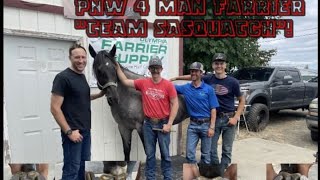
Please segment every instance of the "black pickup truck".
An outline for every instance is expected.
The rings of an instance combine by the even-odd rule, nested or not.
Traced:
[[[303,82],[299,69],[288,67],[251,67],[237,70],[230,75],[239,80],[241,91],[245,97],[246,101],[246,105],[250,105],[246,109],[246,118],[248,126],[251,131],[261,131],[266,127],[269,121],[269,112],[277,112],[283,109],[293,109],[295,110],[300,108],[307,109],[311,101],[318,96],[318,83],[307,82]]]

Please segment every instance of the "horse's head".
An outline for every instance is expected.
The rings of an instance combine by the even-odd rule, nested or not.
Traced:
[[[111,107],[114,103],[119,103],[119,98],[117,90],[117,85],[118,79],[115,66],[115,57],[116,49],[115,44],[113,47],[110,52],[103,50],[97,53],[95,51],[91,45],[89,45],[89,49],[90,55],[94,58],[93,67],[93,71],[97,81],[98,88],[101,90],[106,91],[107,101],[108,99],[108,103]]]

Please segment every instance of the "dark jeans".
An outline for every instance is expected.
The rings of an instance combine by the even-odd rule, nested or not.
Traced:
[[[156,175],[155,177],[156,169],[156,159],[155,155],[156,151],[156,144],[158,139],[158,141],[161,155],[161,167],[162,173],[164,177],[164,180],[171,180],[172,178],[172,173],[171,160],[169,151],[170,137],[170,133],[164,133],[160,131],[152,130],[152,128],[157,128],[162,129],[164,124],[167,124],[168,120],[164,120],[159,122],[160,123],[154,123],[149,120],[145,120],[143,125],[143,129],[145,148],[147,159],[146,157],[145,175],[146,179],[149,180],[156,180]]]
[[[85,161],[90,161],[91,153],[91,134],[90,130],[81,130],[80,133],[83,137],[83,138],[82,142],[76,143],[72,142],[64,133],[61,133],[62,139],[63,154],[64,158],[63,159],[64,162],[63,167],[62,180],[85,180]]]
[[[220,134],[222,134],[222,149],[221,166],[223,170],[225,170],[231,162],[232,148],[235,135],[235,131],[236,127],[235,125],[232,126],[228,125],[229,117],[227,116],[223,116],[225,117],[217,117],[215,125],[215,132],[213,138],[212,136],[211,153],[211,164],[220,164],[217,152],[217,148],[218,146],[217,144]]]

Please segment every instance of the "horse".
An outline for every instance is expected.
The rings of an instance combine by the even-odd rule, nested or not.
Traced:
[[[97,80],[97,85],[99,89],[105,91],[106,97],[111,110],[112,115],[118,125],[118,129],[120,133],[122,139],[125,161],[130,161],[131,142],[132,134],[133,130],[137,130],[137,132],[145,149],[142,127],[145,118],[142,107],[141,97],[141,93],[133,88],[127,87],[119,81],[116,71],[116,62],[115,58],[116,50],[115,44],[110,51],[103,50],[96,53],[92,46],[89,44],[89,49],[90,55],[94,58],[93,67],[93,72]],[[179,95],[178,97],[179,101],[179,108],[175,119],[174,120],[173,125],[181,122],[190,116],[187,113],[186,107],[183,96]],[[146,78],[143,76],[135,73],[127,69],[120,65],[121,68],[128,79],[133,79]]]

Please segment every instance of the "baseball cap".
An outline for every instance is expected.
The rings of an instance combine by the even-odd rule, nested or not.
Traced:
[[[162,66],[162,62],[160,58],[157,56],[156,57],[152,57],[149,61],[149,67],[152,66]]]
[[[227,56],[223,53],[216,53],[213,57],[212,62],[217,61],[227,61]]]
[[[195,62],[191,64],[189,68],[189,70],[199,70],[203,72],[204,71],[204,67],[202,63],[198,62]]]

